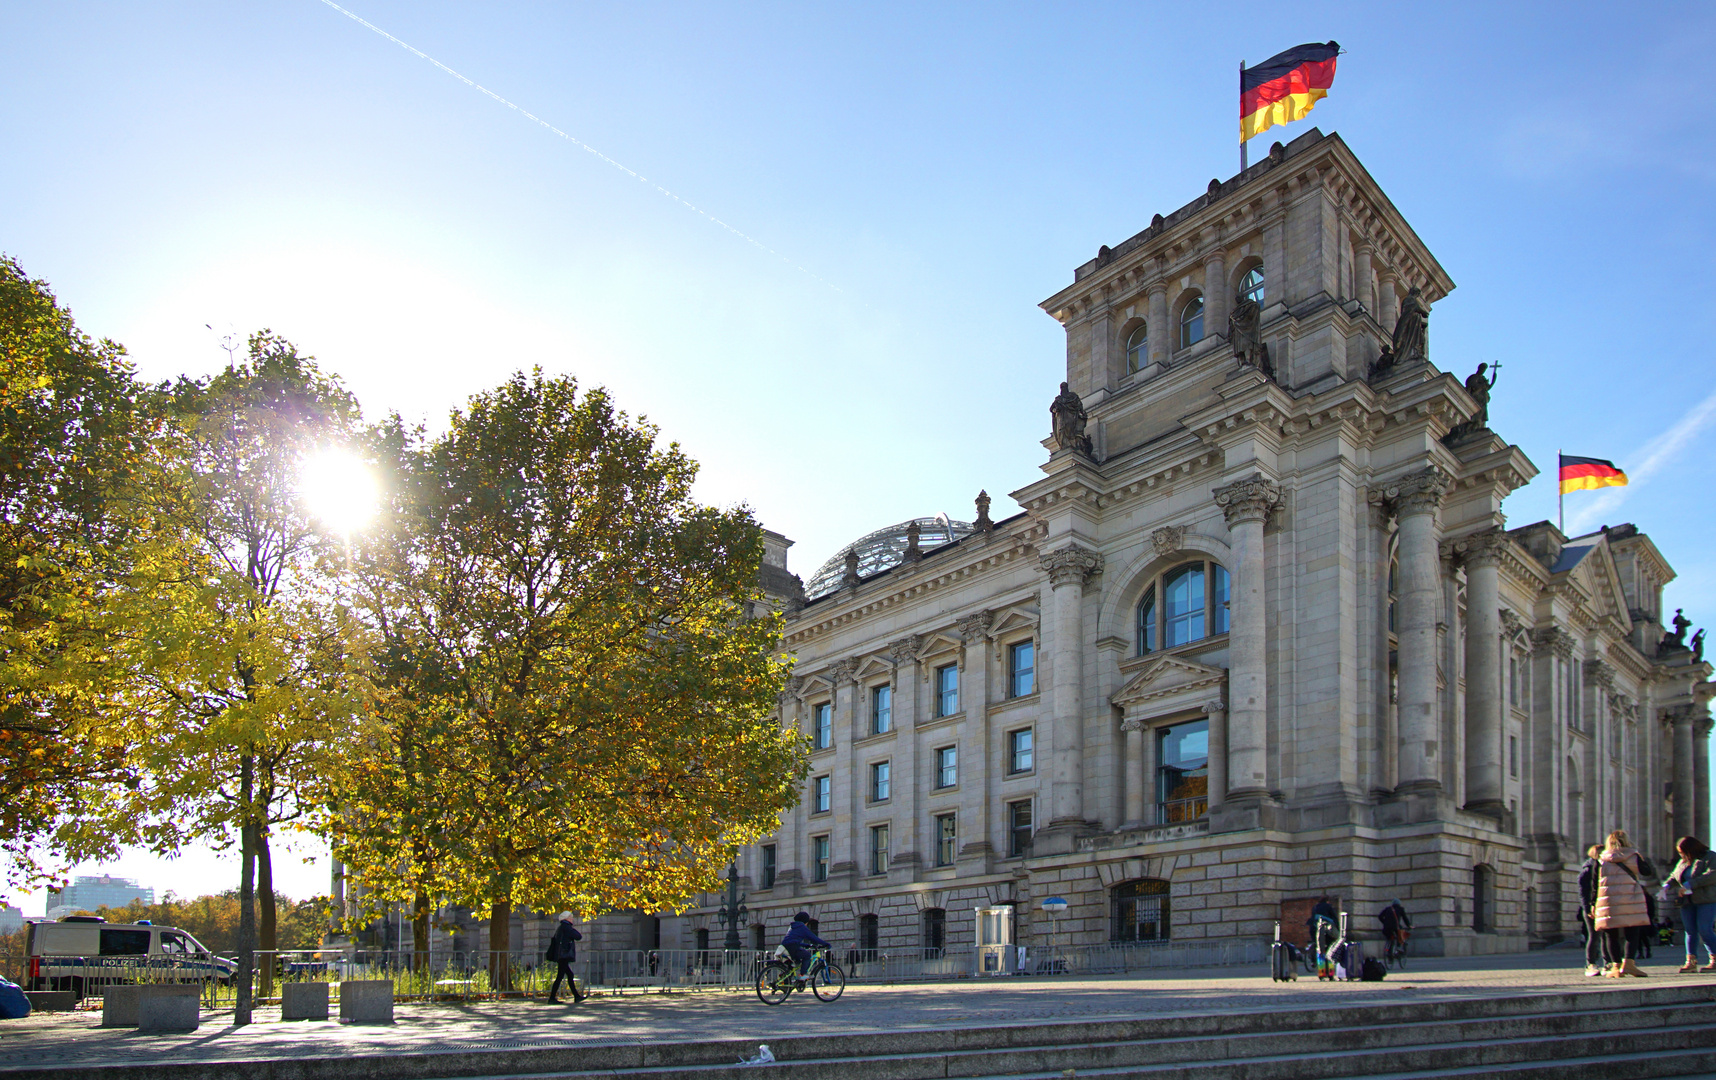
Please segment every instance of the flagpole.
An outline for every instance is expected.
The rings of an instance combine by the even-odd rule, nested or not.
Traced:
[[[1248,167],[1247,144],[1242,128],[1240,147],[1240,169],[1241,175]],[[1240,90],[1240,107],[1243,114],[1244,102],[1244,79],[1245,63],[1243,59],[1239,62]]]
[[[1565,539],[1564,512],[1564,494],[1561,487],[1560,480],[1562,452],[1558,447],[1557,466],[1558,514],[1558,528]]]

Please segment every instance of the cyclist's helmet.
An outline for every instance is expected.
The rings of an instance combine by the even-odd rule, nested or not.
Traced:
[[[809,913],[801,911],[795,915],[793,921],[796,923],[804,923],[808,924],[811,920]]]

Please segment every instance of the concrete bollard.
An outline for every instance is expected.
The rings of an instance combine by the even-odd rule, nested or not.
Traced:
[[[198,1029],[200,1018],[200,989],[197,985],[177,984],[141,985],[137,999],[137,1026],[140,1033],[190,1032]]]
[[[136,985],[109,985],[102,989],[103,1002],[101,1027],[135,1027],[138,1023],[138,994],[141,988]]]
[[[392,980],[363,980],[359,981],[344,981],[340,983],[340,1021],[348,1023],[393,1023],[394,989]]]
[[[25,997],[30,1002],[33,1011],[51,1012],[58,1011],[71,1011],[75,1009],[79,997],[72,991],[25,991]]]
[[[303,983],[286,983],[282,985],[282,996],[281,1017],[282,1021],[303,1020],[326,1021],[330,1018],[329,995],[329,984],[324,982],[307,982]]]

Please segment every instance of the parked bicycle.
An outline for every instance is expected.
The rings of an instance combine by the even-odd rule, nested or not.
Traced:
[[[784,946],[776,948],[773,958],[767,962],[757,976],[756,991],[758,998],[767,1005],[781,1004],[796,990],[810,989],[821,1002],[836,1001],[844,992],[845,976],[841,968],[830,960],[826,949],[816,949],[806,973],[801,979],[794,962]]]

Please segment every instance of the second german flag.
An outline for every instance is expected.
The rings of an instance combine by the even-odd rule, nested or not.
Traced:
[[[1340,51],[1338,43],[1333,41],[1323,44],[1305,44],[1285,51],[1258,65],[1242,70],[1240,142],[1245,141],[1269,128],[1302,119],[1327,93],[1335,76],[1336,58]]]

